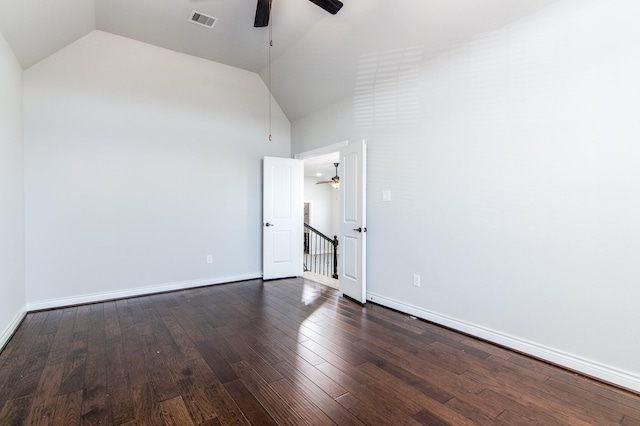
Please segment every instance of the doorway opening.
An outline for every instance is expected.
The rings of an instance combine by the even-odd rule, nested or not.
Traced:
[[[311,225],[311,218],[310,218],[312,207],[312,201],[305,201],[304,204],[304,224]]]
[[[304,178],[303,192],[304,208],[304,236],[303,277],[310,280],[338,289],[337,269],[339,263],[337,259],[340,249],[338,245],[339,223],[339,189],[330,182],[336,173],[335,165],[339,160],[339,151],[326,153],[307,157],[303,159]]]
[[[300,161],[302,168],[309,167],[306,163],[314,158],[338,152],[338,159],[333,161],[339,162],[339,167],[333,166],[340,176],[328,183],[339,183],[337,191],[337,235],[339,244],[340,260],[337,272],[339,292],[359,303],[364,304],[367,296],[366,285],[366,246],[367,238],[366,203],[366,163],[367,141],[361,140],[353,143],[346,141],[296,155],[295,159]],[[309,196],[305,193],[303,199],[296,203],[301,233],[305,226],[302,222],[304,200]],[[315,212],[315,203],[313,203],[314,208],[310,213],[310,218],[315,223],[317,216]],[[299,264],[301,270],[303,265]]]

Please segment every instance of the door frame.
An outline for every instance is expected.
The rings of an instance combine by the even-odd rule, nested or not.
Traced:
[[[341,142],[329,145],[312,150],[303,152],[298,154],[294,155],[294,159],[301,160],[302,162],[302,166],[301,170],[303,181],[304,179],[304,160],[324,155],[331,154],[336,152],[340,152],[341,149],[348,146],[349,142],[346,140]],[[310,216],[310,226],[315,226],[311,221],[311,213]],[[304,224],[302,224],[302,232],[304,232]],[[303,199],[305,198],[305,194],[303,193]],[[304,191],[304,184],[302,190]]]
[[[296,154],[293,158],[300,160],[304,160],[319,156],[333,153],[339,151],[344,147],[348,146],[348,140],[347,140],[329,145],[312,150]]]

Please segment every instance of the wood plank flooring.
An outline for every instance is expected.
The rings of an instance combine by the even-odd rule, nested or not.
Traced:
[[[300,278],[270,282],[248,281],[29,314],[0,356],[0,425],[226,425],[230,424],[389,425],[640,425],[640,396],[611,387],[504,349],[376,305],[359,306],[330,289]]]

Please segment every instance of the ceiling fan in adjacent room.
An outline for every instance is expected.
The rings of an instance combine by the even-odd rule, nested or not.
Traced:
[[[331,186],[335,188],[339,188],[340,182],[340,178],[338,175],[338,169],[339,163],[334,163],[334,166],[336,170],[336,174],[335,175],[331,180],[321,181],[316,182],[316,184],[331,184]]]
[[[257,4],[254,27],[264,27],[268,26],[269,22],[271,6],[271,0],[258,0]],[[338,0],[308,0],[310,1],[328,12],[335,15],[342,7],[343,3]]]

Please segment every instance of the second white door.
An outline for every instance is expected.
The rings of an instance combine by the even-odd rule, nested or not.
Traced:
[[[366,302],[366,165],[366,142],[362,141],[358,143],[350,144],[340,150],[340,168],[339,172],[340,180],[340,232],[339,251],[340,255],[339,278],[339,290],[345,295],[363,304]]]

